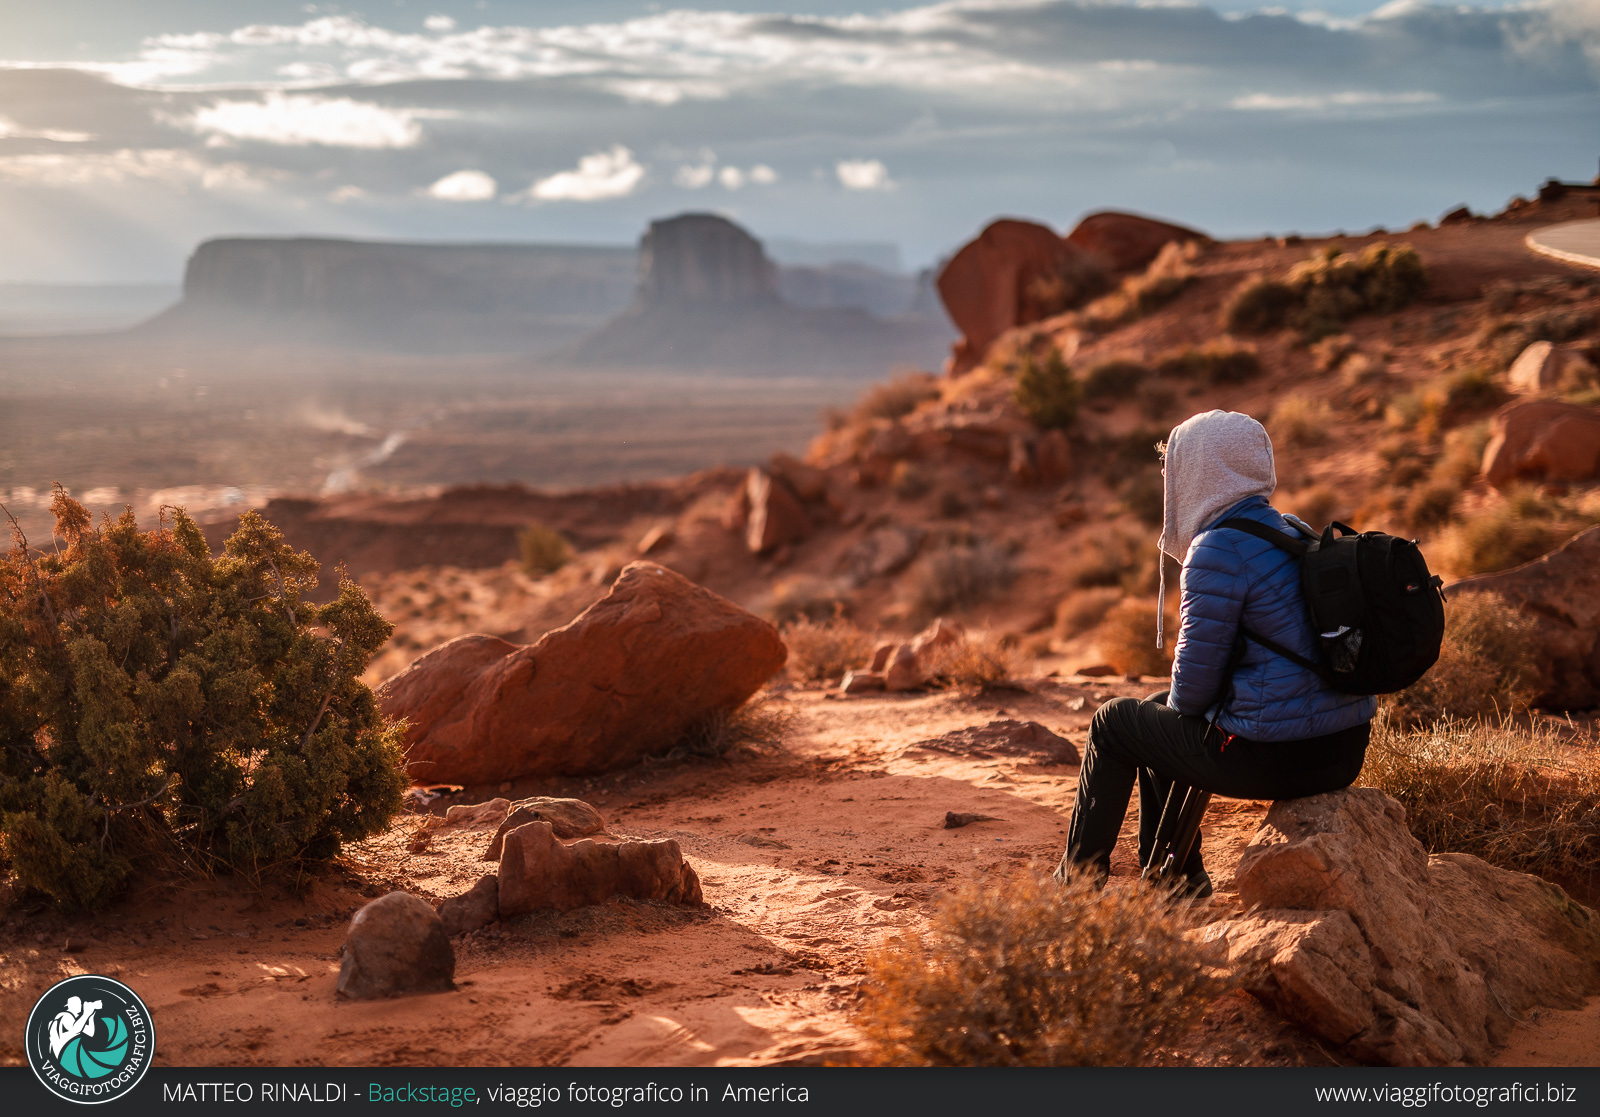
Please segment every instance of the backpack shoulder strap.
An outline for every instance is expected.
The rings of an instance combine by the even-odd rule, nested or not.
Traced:
[[[1255,521],[1237,517],[1233,517],[1221,522],[1218,527],[1239,530],[1268,542],[1299,557],[1304,557],[1311,549],[1311,544],[1306,539],[1279,531]]]

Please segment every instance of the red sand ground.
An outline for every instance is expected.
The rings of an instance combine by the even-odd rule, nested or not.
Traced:
[[[1039,679],[1025,689],[840,699],[816,690],[781,690],[770,704],[793,715],[782,747],[740,750],[722,760],[663,761],[603,779],[511,787],[509,795],[573,794],[595,803],[617,835],[676,838],[702,879],[708,910],[619,901],[573,913],[530,916],[456,940],[458,992],[386,1002],[341,1003],[333,992],[345,920],[368,897],[400,887],[434,899],[462,892],[492,866],[478,860],[493,831],[443,831],[420,854],[406,852],[416,817],[357,847],[299,898],[226,880],[147,889],[83,923],[11,904],[0,930],[0,1060],[20,1063],[21,1020],[44,987],[70,973],[102,972],[126,981],[150,1003],[160,1032],[159,1060],[169,1065],[784,1065],[852,1061],[858,1041],[850,1022],[867,954],[890,936],[922,927],[938,894],[960,881],[1055,862],[1063,844],[1077,768],[948,755],[915,747],[918,741],[1004,716],[1039,721],[1081,745],[1088,718],[1105,697],[1151,691],[1156,684]],[[1211,1065],[1325,1065],[1334,1060],[1318,1043],[1242,993],[1216,1001],[1188,1044],[1164,1054],[1164,1062]],[[1583,1011],[1538,1013],[1517,1031],[1499,1059],[1505,1065],[1598,1065],[1600,999]],[[1236,910],[1230,872],[1268,804],[1216,800],[1207,821],[1209,863],[1220,891],[1205,911],[1216,918]],[[943,830],[948,810],[980,812],[1003,820]],[[1133,874],[1132,811],[1114,869],[1119,878]]]

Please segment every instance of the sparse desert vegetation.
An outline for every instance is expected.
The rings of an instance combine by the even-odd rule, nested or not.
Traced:
[[[1158,890],[1124,885],[1100,891],[1089,874],[1076,874],[1063,886],[1035,869],[1006,880],[962,885],[943,903],[923,935],[898,937],[870,960],[870,986],[858,1022],[875,1063],[900,1066],[1134,1066],[1147,1064],[1161,1047],[1179,1041],[1223,987],[1214,950],[1185,935],[1191,924],[1186,912]]]

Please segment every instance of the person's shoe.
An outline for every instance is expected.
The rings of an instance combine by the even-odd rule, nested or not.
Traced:
[[[1210,877],[1203,869],[1188,876],[1185,884],[1181,890],[1181,894],[1184,898],[1193,899],[1202,899],[1211,897],[1215,891]]]

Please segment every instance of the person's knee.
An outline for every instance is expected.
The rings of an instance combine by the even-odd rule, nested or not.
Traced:
[[[1126,724],[1139,704],[1139,700],[1129,697],[1116,697],[1100,706],[1091,719],[1091,734],[1097,728],[1103,730]]]

